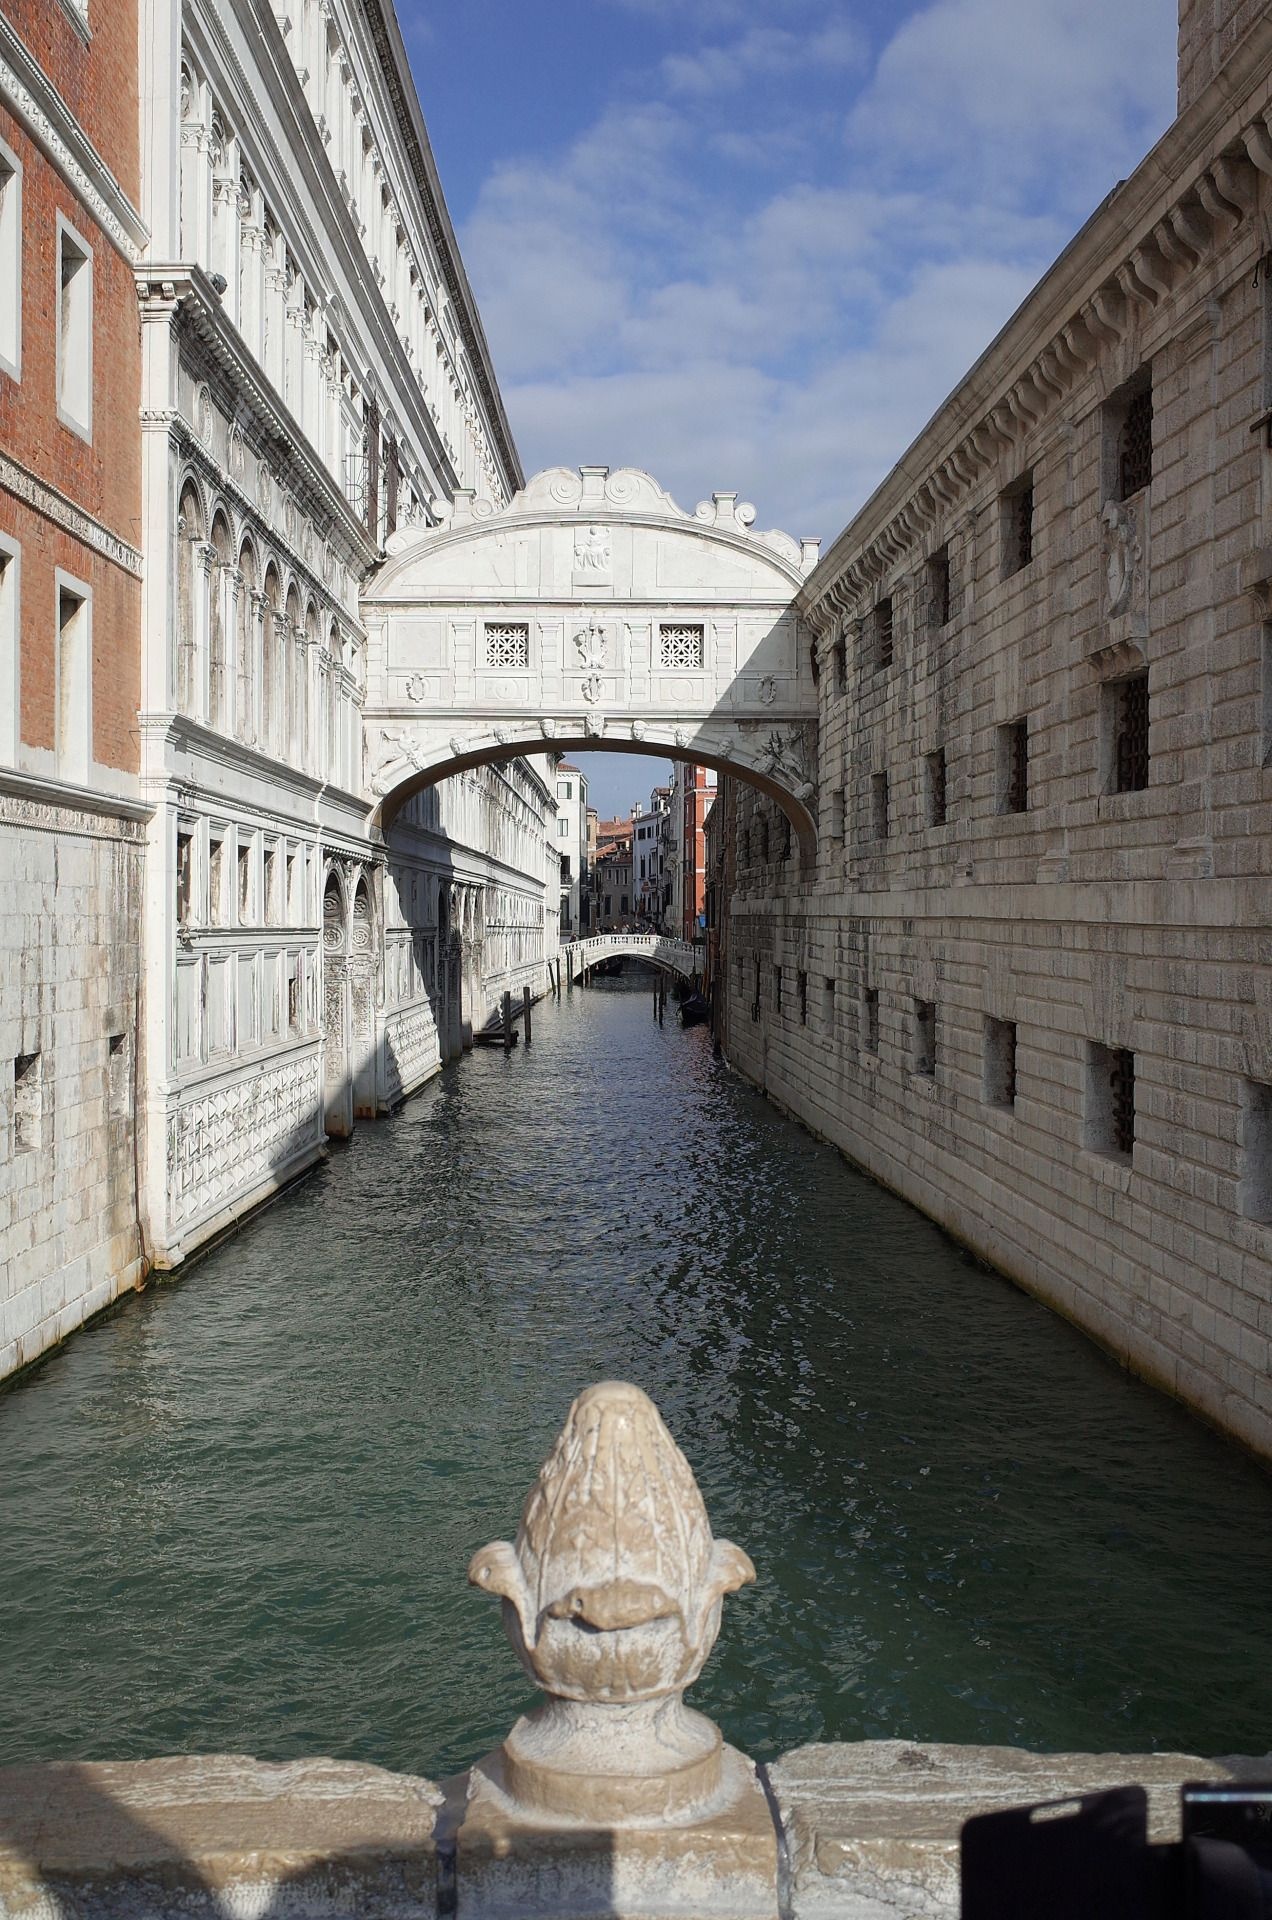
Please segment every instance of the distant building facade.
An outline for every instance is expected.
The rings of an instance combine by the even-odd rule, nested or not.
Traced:
[[[573,763],[561,760],[556,767],[554,782],[556,801],[555,842],[560,864],[560,936],[563,941],[584,937],[591,928],[591,883],[588,814],[595,820],[595,812],[587,806],[587,776]]]

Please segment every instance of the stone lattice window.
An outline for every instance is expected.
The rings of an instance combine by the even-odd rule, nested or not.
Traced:
[[[527,669],[529,665],[529,628],[527,623],[487,624],[485,631],[485,654],[487,667],[505,669]]]
[[[661,625],[659,632],[659,663],[662,668],[702,670],[705,663],[705,633],[702,625]]]

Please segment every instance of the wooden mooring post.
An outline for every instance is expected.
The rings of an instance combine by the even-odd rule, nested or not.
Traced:
[[[505,1051],[510,1051],[513,1044],[512,1001],[511,991],[505,991],[502,997],[503,1037]]]
[[[524,985],[522,992],[524,1043],[528,1049],[532,1042],[532,1003],[530,986]]]

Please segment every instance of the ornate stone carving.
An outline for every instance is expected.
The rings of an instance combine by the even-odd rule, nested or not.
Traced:
[[[417,704],[424,702],[428,696],[428,683],[422,674],[415,673],[408,676],[405,682],[405,692],[408,699]]]
[[[728,1541],[715,1541],[694,1475],[649,1398],[637,1386],[607,1381],[580,1393],[525,1505],[515,1544],[496,1542],[476,1553],[468,1569],[471,1583],[502,1598],[504,1627],[522,1665],[548,1696],[546,1704],[517,1722],[497,1756],[496,1783],[522,1812],[626,1827],[709,1812],[722,1794],[724,1747],[714,1723],[683,1705],[682,1691],[696,1679],[718,1635],[723,1597],[756,1577],[748,1555]]]
[[[199,439],[205,448],[211,449],[213,430],[213,407],[210,390],[206,382],[200,384],[197,390],[195,406],[195,428]]]
[[[380,746],[377,761],[371,775],[371,791],[381,798],[411,772],[421,770],[424,763],[419,743],[402,728],[393,729],[381,727],[379,731]]]
[[[1132,503],[1109,502],[1102,513],[1102,541],[1106,596],[1106,614],[1113,619],[1128,612],[1136,595],[1137,580],[1142,568],[1143,554],[1136,509]]]
[[[775,677],[770,673],[761,678],[758,688],[758,695],[762,705],[771,706],[777,697],[777,683]]]
[[[597,523],[576,530],[574,538],[574,570],[576,574],[609,574],[612,563],[611,533],[608,527]]]
[[[795,727],[785,736],[781,730],[775,728],[770,732],[761,755],[762,763],[767,771],[788,786],[798,799],[805,801],[814,793],[815,788],[806,771],[805,744],[801,731]]]

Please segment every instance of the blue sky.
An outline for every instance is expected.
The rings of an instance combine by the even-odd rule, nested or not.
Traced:
[[[439,166],[525,468],[595,461],[648,467],[688,510],[714,488],[735,488],[758,507],[759,524],[832,539],[1082,222],[1164,131],[1174,109],[1175,0],[565,0],[401,0],[400,15]],[[625,805],[638,768],[628,761],[617,784]]]

